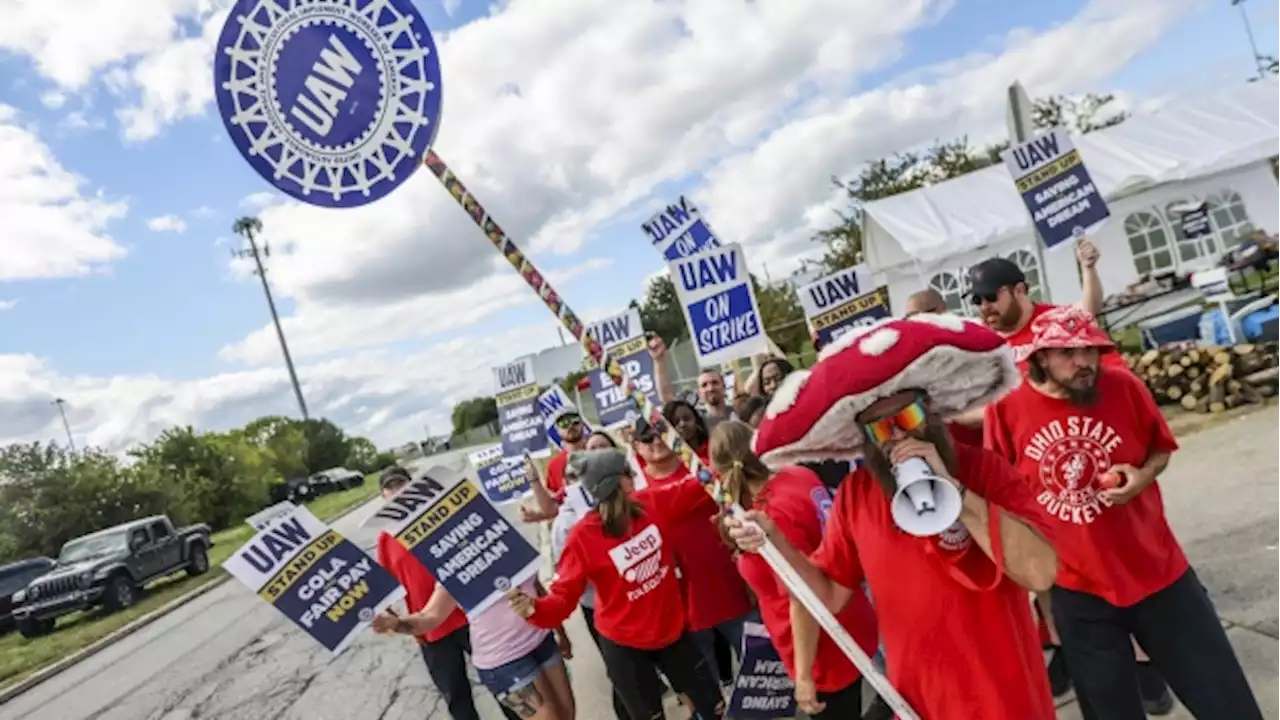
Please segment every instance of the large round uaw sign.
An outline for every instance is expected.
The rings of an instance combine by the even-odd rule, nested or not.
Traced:
[[[236,147],[258,173],[289,195],[308,203],[330,207],[352,207],[370,203],[390,193],[417,170],[440,125],[441,79],[438,57],[429,29],[409,0],[237,0],[219,38],[214,67],[215,90],[221,115]]]

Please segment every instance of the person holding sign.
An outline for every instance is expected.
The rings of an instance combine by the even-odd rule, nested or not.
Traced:
[[[1069,306],[1041,314],[1034,322],[1028,382],[987,408],[987,445],[1020,469],[1045,518],[1053,524],[1061,565],[1050,603],[1085,720],[1139,720],[1147,714],[1140,689],[1148,686],[1143,663],[1136,665],[1129,635],[1136,634],[1187,709],[1200,720],[1262,718],[1261,713],[1212,604],[1166,520],[1157,476],[1165,469],[1178,444],[1145,385],[1129,371],[1105,367],[1100,357],[1115,353],[1114,345],[1085,312]]]
[[[726,518],[731,537],[742,551],[758,552],[766,537],[834,614],[859,595],[864,579],[874,599],[891,682],[923,719],[970,720],[977,718],[1055,719],[1055,710],[1026,593],[1050,588],[1057,573],[1057,557],[1044,535],[1049,527],[1020,474],[993,452],[952,443],[941,418],[992,402],[1020,382],[1011,353],[999,335],[954,316],[923,315],[907,320],[887,320],[851,331],[824,349],[812,371],[793,373],[781,387],[755,437],[755,452],[775,470],[802,460],[827,457],[850,460],[865,453],[865,463],[840,484],[818,548],[808,555],[793,545],[769,514],[758,509],[745,513],[753,525]],[[918,490],[928,488],[934,498],[953,498],[957,521],[940,531],[913,525],[933,518],[898,487],[898,473]],[[792,629],[795,647],[813,647],[817,626],[802,620],[809,612],[794,602]]]
[[[700,483],[693,479],[633,493],[635,479],[625,454],[616,449],[576,453],[571,459],[572,473],[597,503],[595,510],[577,523],[569,533],[548,595],[536,599],[522,589],[508,592],[509,606],[535,627],[555,627],[572,613],[589,584],[596,588],[595,623],[608,676],[621,696],[632,718],[663,717],[661,685],[636,682],[635,677],[661,670],[677,691],[691,699],[695,712],[705,720],[720,720],[725,703],[710,668],[688,632],[669,539],[672,526],[688,518],[714,512],[717,506]]]
[[[460,608],[456,608],[437,626],[428,632],[415,636],[431,679],[443,697],[453,720],[480,720],[474,701],[471,684],[466,671],[467,656],[471,654],[471,641],[466,617]],[[425,608],[436,587],[435,578],[395,537],[384,531],[379,534],[376,547],[378,563],[388,570],[406,590],[406,604],[411,614]],[[409,472],[401,466],[390,466],[381,472],[379,480],[382,497],[387,500],[401,490],[411,479]],[[518,716],[500,704],[505,717],[509,720],[518,720]]]
[[[722,479],[729,499],[747,509],[757,508],[765,514],[796,549],[808,555],[818,548],[832,503],[831,493],[810,470],[798,467],[786,467],[774,473],[752,451],[752,429],[744,423],[732,421],[719,424],[711,436],[711,464]],[[801,646],[793,644],[790,594],[760,555],[746,552],[737,559],[738,570],[756,595],[762,619],[779,656],[796,686],[797,703],[813,720],[862,718],[861,675],[830,638],[809,630],[801,639],[818,641],[815,645]],[[864,593],[854,593],[836,618],[867,653],[874,655],[877,648],[876,616]],[[812,623],[806,614],[796,620]]]

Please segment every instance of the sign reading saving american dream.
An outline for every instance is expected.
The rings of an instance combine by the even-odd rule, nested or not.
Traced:
[[[503,598],[506,591],[523,583],[535,575],[541,562],[540,554],[499,512],[484,496],[472,481],[457,471],[436,467],[408,484],[377,511],[374,518],[390,525],[387,529],[422,563],[471,618]]]
[[[732,244],[719,248],[708,249],[696,255],[671,262],[668,266],[690,330],[697,359],[701,366],[711,366],[768,351],[768,340],[762,325],[744,255],[740,244]]]
[[[288,514],[278,517],[224,562],[224,568],[332,652],[341,652],[372,619],[376,612],[399,600],[405,591],[393,577],[357,546],[323,523],[304,507],[294,507]]]
[[[653,361],[649,354],[639,311],[633,307],[625,312],[588,325],[588,330],[621,365],[625,374],[639,390],[646,394],[654,406],[659,405],[655,382]],[[590,382],[592,395],[600,422],[607,426],[628,421],[629,414],[636,412],[634,402],[621,388],[617,387],[597,363],[588,358],[586,365]]]
[[[469,454],[468,459],[475,471],[482,489],[489,501],[495,504],[502,504],[521,499],[530,488],[523,458],[503,458],[502,445],[494,445]]]
[[[430,31],[410,0],[236,0],[220,35],[214,58],[214,87],[220,114],[236,148],[262,177],[298,200],[326,207],[353,207],[376,201],[396,188],[417,170],[439,127],[441,106],[441,71]]]
[[[795,686],[771,641],[769,634],[763,625],[749,622],[744,625],[742,659],[725,716],[742,720],[770,720],[776,718],[790,718],[796,716]]]
[[[1052,248],[1075,236],[1081,236],[1111,215],[1108,207],[1093,182],[1066,130],[1057,128],[1004,151],[1002,155],[1038,231],[1047,247]]]
[[[651,243],[668,262],[699,253],[706,249],[720,247],[721,243],[693,204],[681,195],[675,204],[669,205],[642,224],[642,229],[649,238]]]
[[[495,386],[495,398],[499,416],[503,453],[505,457],[520,458],[525,452],[540,453],[546,449],[547,441],[540,413],[537,406],[538,391],[531,358],[524,358],[515,362],[494,368]]]
[[[798,293],[810,330],[818,335],[822,344],[829,343],[851,329],[872,323],[890,315],[886,287],[871,292],[871,280],[869,272],[865,265],[856,265],[810,283],[800,288]]]

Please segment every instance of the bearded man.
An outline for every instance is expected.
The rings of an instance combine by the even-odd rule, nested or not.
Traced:
[[[1032,322],[1028,361],[1028,382],[988,408],[985,424],[986,444],[1022,471],[1044,520],[1054,525],[1052,533],[1062,566],[1051,592],[1051,610],[1085,720],[1141,720],[1146,717],[1130,634],[1136,637],[1179,699],[1199,720],[1247,720],[1263,717],[1212,605],[1167,523],[1157,477],[1167,466],[1178,444],[1146,387],[1130,371],[1108,367],[1101,358],[1115,354],[1112,342],[1096,326],[1091,315],[1077,308],[1065,307],[1044,312]]]
[[[980,447],[952,443],[941,418],[992,402],[1019,382],[1011,353],[998,334],[954,316],[923,314],[904,320],[888,320],[849,332],[824,349],[812,370],[792,373],[776,393],[756,434],[755,451],[771,468],[809,461],[867,459],[839,487],[818,548],[810,557],[798,552],[761,512],[746,513],[755,525],[728,520],[730,534],[742,551],[759,551],[766,535],[831,611],[837,614],[866,581],[877,608],[892,608],[878,616],[890,680],[919,715],[930,720],[971,720],[978,717],[1050,720],[1056,716],[1026,592],[1050,587],[1057,572],[1055,552],[1036,526],[1045,524],[1024,482],[1007,462]],[[891,507],[898,490],[894,468],[913,458],[925,461],[935,476],[934,483],[951,483],[961,497],[958,520],[938,536],[920,537],[897,527]],[[818,628],[805,607],[793,601],[792,618],[797,667],[808,667],[799,648],[816,648]]]

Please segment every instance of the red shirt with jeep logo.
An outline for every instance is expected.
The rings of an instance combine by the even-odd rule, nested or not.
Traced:
[[[1098,476],[1118,464],[1140,468],[1154,452],[1172,452],[1178,448],[1172,433],[1146,386],[1129,371],[1102,367],[1097,378],[1097,403],[1083,408],[1063,399],[1049,397],[1026,383],[987,408],[985,426],[987,446],[1020,468],[1043,516],[1052,524],[1051,534],[1059,557],[1058,586],[1096,595],[1119,607],[1130,606],[1169,586],[1190,567],[1166,520],[1160,489],[1155,481],[1125,505],[1115,507],[1099,493]]]
[[[618,539],[604,534],[599,512],[590,512],[573,527],[567,538],[547,595],[534,601],[535,612],[528,621],[540,628],[553,629],[562,624],[576,607],[589,582],[596,588],[595,619],[598,632],[619,645],[646,650],[662,649],[674,642],[686,629],[684,605],[680,586],[675,576],[675,558],[669,538],[672,526],[691,516],[704,517],[717,507],[705,489],[695,479],[637,492],[631,496],[643,511],[640,517],[632,520],[626,534]]]

